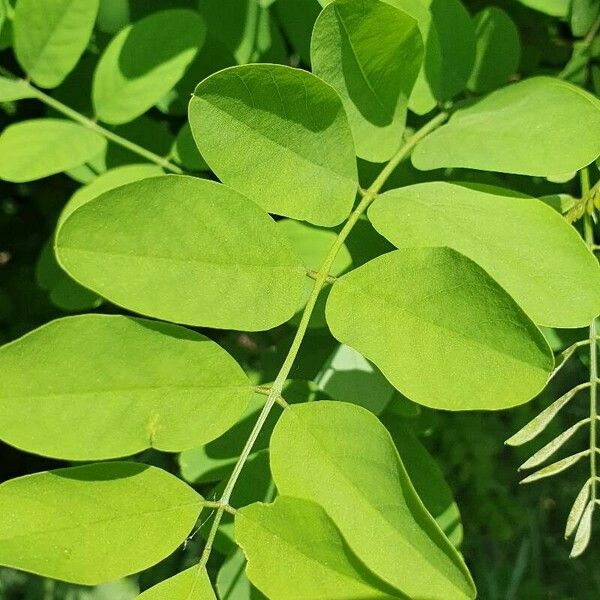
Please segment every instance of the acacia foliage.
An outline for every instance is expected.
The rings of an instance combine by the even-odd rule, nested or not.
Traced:
[[[46,116],[14,120],[0,134],[0,179],[23,185],[62,173],[83,184],[65,204],[38,264],[38,279],[58,308],[79,314],[56,319],[1,347],[0,439],[20,450],[59,460],[97,462],[28,475],[0,484],[0,564],[58,580],[85,585],[106,584],[157,564],[199,531],[204,541],[188,567],[141,592],[140,598],[336,598],[475,598],[478,590],[459,550],[462,534],[459,509],[435,462],[406,425],[411,412],[425,407],[453,411],[494,411],[525,404],[542,391],[564,362],[555,363],[546,328],[589,328],[588,337],[559,359],[566,362],[579,347],[589,347],[589,379],[555,402],[508,442],[516,446],[534,438],[580,390],[589,391],[589,416],[567,429],[521,466],[537,468],[583,427],[590,431],[589,446],[527,477],[529,482],[561,472],[585,458],[591,471],[567,519],[567,535],[574,535],[573,555],[581,554],[589,542],[596,497],[596,318],[600,312],[600,268],[593,254],[600,137],[600,102],[585,80],[537,74],[512,84],[522,55],[518,29],[506,11],[489,7],[473,16],[458,0],[358,0],[257,2],[162,2],[153,11],[134,3],[57,0],[0,2],[2,31],[10,58],[0,77],[0,102],[37,101],[48,108]],[[227,344],[223,332],[275,332],[284,326],[291,334],[271,367],[255,369]],[[513,175],[567,182],[581,172],[580,198],[524,194],[507,186]],[[299,351],[317,329],[334,349],[306,382],[297,381]],[[575,2],[565,17],[587,48],[595,40],[597,14]],[[180,475],[144,463],[138,453],[148,449],[180,454]],[[584,217],[585,241],[571,223]],[[583,68],[594,75],[592,59]]]

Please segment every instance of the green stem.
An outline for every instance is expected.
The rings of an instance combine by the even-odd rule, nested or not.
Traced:
[[[101,135],[112,142],[125,148],[168,171],[177,174],[184,174],[183,169],[161,156],[156,154],[133,142],[103,127],[96,122],[92,120],[38,89],[25,80],[16,78],[13,74],[4,69],[1,69],[2,74],[20,81],[29,88],[33,97],[50,107],[87,128]]]
[[[234,487],[270,412],[281,396],[282,390],[298,354],[319,295],[329,278],[332,265],[344,242],[361,216],[377,196],[385,183],[394,170],[411,152],[419,141],[445,122],[448,117],[448,113],[440,113],[412,135],[385,166],[368,190],[360,190],[362,198],[349,217],[330,248],[320,268],[314,275],[314,284],[289,350],[277,376],[269,391],[267,400],[226,484],[219,503],[225,505],[229,503]],[[220,510],[215,517],[209,535],[209,539],[203,551],[198,570],[197,583],[201,569],[206,565],[212,548],[212,543],[224,511]]]
[[[589,332],[590,356],[590,433],[589,441],[590,449],[590,475],[591,481],[590,494],[592,503],[597,497],[597,416],[597,392],[598,376],[597,353],[597,324],[596,319],[593,319],[590,325]],[[584,230],[585,240],[592,253],[595,246],[592,218],[588,213],[584,217]],[[585,168],[580,173],[582,199],[587,197],[590,192],[589,170]]]

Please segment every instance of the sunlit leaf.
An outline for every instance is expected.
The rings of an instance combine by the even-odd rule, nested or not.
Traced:
[[[407,248],[386,254],[343,276],[334,283],[327,302],[326,316],[333,335],[342,342],[354,348],[374,363],[394,386],[411,400],[427,406],[451,410],[502,409],[528,401],[543,389],[553,365],[552,354],[541,333],[509,295],[476,264],[464,256],[448,248]]]
[[[89,42],[98,9],[99,0],[19,0],[16,4],[13,24],[15,53],[19,63],[37,85],[47,88],[54,88],[60,84],[75,66]]]
[[[204,159],[222,181],[248,197],[269,212],[307,221],[317,225],[332,226],[340,223],[350,212],[357,189],[355,153],[350,128],[340,99],[331,87],[315,76],[302,70],[276,65],[250,65],[226,69],[209,77],[198,85],[191,100],[189,116],[193,136]]]
[[[574,228],[546,205],[536,200],[509,197],[500,190],[496,194],[443,182],[431,182],[388,191],[375,201],[369,210],[369,218],[377,230],[398,247],[447,246],[455,249],[479,264],[509,293],[533,320],[540,325],[558,327],[586,327],[600,312],[600,267]]]
[[[567,457],[549,465],[539,470],[520,481],[521,484],[534,482],[540,479],[553,476],[558,474],[569,468],[578,462],[582,458],[590,454],[590,450],[585,450]]]
[[[557,452],[581,427],[589,422],[589,419],[583,419],[560,434],[533,455],[519,467],[519,470],[530,469],[540,465]]]
[[[438,600],[474,598],[476,594],[471,578],[461,558],[445,537],[416,494],[389,434],[374,415],[361,407],[339,402],[320,401],[292,406],[285,411],[274,430],[271,440],[271,468],[278,491],[282,494],[307,499],[320,504],[335,524],[352,551],[369,570],[408,597]]]
[[[417,168],[426,170],[447,167],[458,167],[527,175],[548,176],[581,169],[597,158],[600,153],[600,101],[584,90],[564,81],[548,77],[534,77],[496,91],[474,105],[456,112],[447,124],[438,129],[418,144],[412,156],[413,163]]]
[[[186,324],[244,330],[269,329],[288,320],[298,308],[305,281],[305,270],[286,239],[269,216],[248,199],[218,183],[190,177],[169,175],[141,180],[112,190],[79,208],[64,222],[57,235],[56,250],[59,263],[75,280],[117,304],[145,315]]]
[[[157,468],[134,463],[111,462],[39,473],[3,482],[0,487],[0,564],[60,580],[89,585],[111,581],[150,567],[172,553],[184,540],[192,528],[202,508],[203,500],[194,490],[173,476]]]
[[[43,178],[64,171],[82,164],[94,158],[105,149],[106,141],[102,136],[74,122],[61,119],[32,119],[15,123],[5,128],[0,137],[0,178],[14,182],[25,182]]]
[[[30,452],[74,460],[104,459],[130,455],[150,447],[168,451],[179,451],[205,443],[219,436],[232,426],[243,413],[251,392],[248,379],[234,360],[214,342],[201,335],[177,326],[121,316],[83,315],[54,321],[0,349],[3,372],[3,385],[0,394],[0,407],[5,416],[0,425],[0,438]]]
[[[570,555],[571,558],[575,558],[581,555],[587,547],[591,538],[592,518],[595,506],[595,501],[589,501],[583,513],[576,532],[573,546]]]
[[[238,511],[235,518],[235,537],[248,559],[247,574],[250,580],[271,600],[301,599],[306,600],[365,598],[382,600],[398,597],[393,589],[360,564],[333,521],[318,503],[285,496],[281,496],[271,505],[253,504]]]

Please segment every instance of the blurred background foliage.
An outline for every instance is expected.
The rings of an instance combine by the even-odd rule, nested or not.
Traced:
[[[317,313],[291,377],[295,380],[286,393],[288,400],[327,396],[362,403],[379,415],[394,435],[416,484],[424,473],[440,481],[428,504],[448,508],[450,489],[462,515],[462,532],[454,506],[446,532],[460,545],[477,583],[481,600],[595,600],[600,597],[600,545],[594,541],[583,557],[569,561],[570,544],[563,542],[564,522],[586,475],[584,463],[560,477],[519,487],[516,468],[531,452],[531,447],[511,449],[503,441],[561,393],[587,378],[585,352],[567,365],[540,398],[520,408],[497,413],[448,413],[421,408],[398,395],[366,361],[332,339]],[[211,178],[200,157],[183,138],[174,142],[185,122],[187,100],[195,84],[207,75],[232,64],[262,61],[309,67],[310,30],[320,8],[316,0],[103,0],[92,41],[78,67],[52,95],[84,114],[90,114],[91,75],[102,49],[121,27],[157,10],[182,6],[197,8],[208,23],[208,37],[204,48],[178,86],[144,116],[116,128],[120,134],[162,155],[170,155],[188,168]],[[46,251],[61,208],[77,189],[108,168],[140,162],[139,158],[111,145],[104,164],[84,165],[66,174],[18,185],[0,182],[0,343],[8,342],[56,317],[86,311],[123,312],[68,282]],[[537,74],[560,76],[600,95],[600,0],[464,0],[464,5],[473,19],[476,42],[475,69],[459,101],[467,101],[506,83]],[[0,599],[126,600],[191,563],[201,552],[206,527],[202,520],[188,543],[170,558],[139,576],[95,588],[80,588],[0,568]],[[148,452],[136,458],[162,467],[193,483],[209,499],[229,469],[252,421],[250,417],[210,446],[177,456]],[[295,321],[274,330],[253,334],[217,331],[203,331],[228,349],[258,384],[271,381],[287,349]],[[421,173],[404,162],[388,184],[389,188],[435,178],[497,184],[539,197],[550,196],[555,205],[581,195],[576,174],[565,174],[560,181],[462,171]],[[243,557],[232,547],[230,522],[224,522],[208,567],[223,600],[261,598],[242,577]],[[231,504],[237,506],[271,497],[274,491],[270,482],[265,437],[246,469]],[[64,464],[30,455],[0,444],[0,481]],[[346,267],[362,263],[386,245],[364,221],[350,240]],[[0,104],[0,130],[12,122],[47,114],[45,107],[34,99]],[[548,440],[588,412],[584,395],[562,412],[545,434]],[[10,18],[0,34],[0,65],[18,74],[19,70],[11,50]],[[546,334],[556,352],[587,332],[546,330]],[[443,24],[445,11],[459,0],[432,0],[431,7]],[[360,162],[362,183],[369,184],[378,166]],[[412,438],[410,431],[426,446],[438,467]],[[408,124],[416,128],[423,117],[410,116]]]

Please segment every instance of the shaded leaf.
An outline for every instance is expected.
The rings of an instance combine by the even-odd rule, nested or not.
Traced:
[[[55,249],[59,263],[75,280],[117,304],[137,312],[158,318],[192,325],[244,330],[268,329],[287,321],[298,308],[305,281],[305,270],[286,239],[269,216],[245,197],[216,182],[184,176],[169,175],[134,182],[107,192],[74,212],[58,230]]]
[[[23,79],[14,79],[2,76],[0,76],[0,102],[6,102],[35,97],[35,95],[32,91],[31,87]],[[1,1],[0,6],[2,6]]]
[[[88,585],[111,581],[150,567],[172,553],[184,540],[192,528],[202,508],[203,500],[194,490],[167,472],[140,464],[111,462],[39,473],[3,482],[0,487],[0,564],[61,580]]]
[[[125,123],[139,116],[159,101],[181,78],[203,44],[206,32],[204,22],[197,12],[185,9],[172,9],[154,13],[137,22],[122,29],[106,48],[98,64],[93,80],[93,101],[97,117],[102,121],[113,124]]]
[[[388,599],[401,597],[391,588],[360,564],[349,548],[339,530],[324,510],[314,502],[280,495],[273,504],[267,505],[257,503],[240,509],[235,516],[235,537],[248,559],[246,571],[249,579],[271,600],[301,599],[305,600],[364,599]]]
[[[487,92],[508,82],[510,76],[516,72],[519,66],[521,51],[521,46],[518,28],[509,15],[503,10],[495,6],[490,6],[477,13],[474,18],[475,33],[477,38],[475,63],[468,84],[469,89],[478,92]]]
[[[291,406],[283,414],[275,428],[271,440],[271,469],[279,493],[318,502],[338,528],[351,549],[367,569],[407,596],[435,600],[474,598],[476,594],[471,578],[461,558],[445,537],[416,494],[389,434],[373,414],[363,408],[340,402],[321,401]]]
[[[327,302],[326,316],[333,335],[340,341],[354,348],[374,363],[394,386],[411,400],[430,407],[450,410],[501,409],[527,402],[543,388],[553,365],[552,354],[543,336],[509,295],[476,264],[464,256],[448,248],[409,248],[386,254],[343,276],[334,283]]]
[[[242,550],[239,548],[225,560],[218,573],[216,585],[218,594],[220,600],[266,600],[265,596],[251,584],[245,572],[246,559]]]
[[[357,189],[356,163],[351,131],[340,99],[331,87],[315,76],[302,70],[276,65],[251,65],[226,69],[209,77],[199,84],[190,103],[189,118],[193,136],[204,159],[222,181],[245,195],[267,211],[325,226],[337,225],[348,215],[352,207]]]
[[[374,0],[357,3],[353,0],[335,0],[322,11],[315,24],[311,45],[312,66],[314,73],[332,85],[341,96],[353,132],[357,155],[372,162],[383,162],[390,159],[401,145],[406,118],[408,99],[422,63],[423,44],[416,20],[390,3]]]
[[[419,497],[428,511],[449,540],[455,547],[459,547],[463,538],[463,530],[460,512],[451,490],[435,460],[411,430],[404,419],[387,411],[382,416],[382,422],[389,432],[397,448],[408,475]]]

